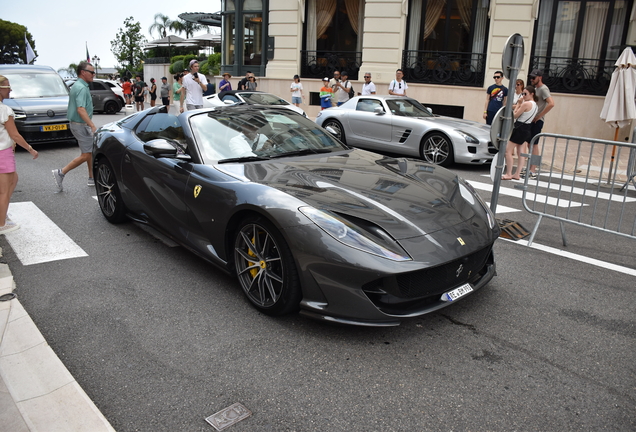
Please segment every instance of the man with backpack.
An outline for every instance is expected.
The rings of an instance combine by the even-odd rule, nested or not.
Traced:
[[[355,93],[351,84],[348,79],[348,72],[344,71],[340,74],[342,80],[335,85],[336,92],[337,106],[340,106],[346,102],[355,95]]]

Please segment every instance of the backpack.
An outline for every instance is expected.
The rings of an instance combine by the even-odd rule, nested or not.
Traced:
[[[349,81],[346,81],[349,83],[350,87],[348,94],[350,99],[354,97],[355,96],[355,92],[353,88],[353,87]]]

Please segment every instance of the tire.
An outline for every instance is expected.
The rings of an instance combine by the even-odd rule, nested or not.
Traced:
[[[108,221],[115,224],[123,222],[127,220],[126,215],[126,209],[122,199],[114,172],[111,165],[105,158],[101,158],[97,163],[95,181],[97,196],[100,208],[103,214]]]
[[[234,265],[236,274],[244,293],[255,308],[264,313],[272,316],[283,315],[298,310],[301,297],[299,278],[290,249],[278,231],[269,221],[257,216],[244,219],[239,225],[236,231],[234,245]]]
[[[114,114],[120,111],[121,108],[118,102],[112,100],[105,103],[104,109],[105,113],[110,114]]]
[[[446,167],[450,166],[454,161],[453,147],[448,137],[442,133],[434,132],[424,137],[421,144],[420,152],[422,159],[430,163]]]
[[[336,131],[336,133],[335,137],[344,144],[346,144],[346,139],[344,129],[342,125],[339,121],[331,119],[324,122],[322,127],[326,129],[326,127],[330,126],[331,127]]]

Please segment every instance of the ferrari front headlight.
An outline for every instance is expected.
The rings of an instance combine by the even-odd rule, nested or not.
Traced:
[[[368,253],[395,261],[408,261],[412,259],[404,250],[383,231],[379,228],[373,233],[332,212],[320,210],[315,208],[306,206],[307,207],[300,207],[299,211],[324,231],[336,240],[348,246]]]

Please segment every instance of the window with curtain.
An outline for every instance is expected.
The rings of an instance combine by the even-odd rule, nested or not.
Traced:
[[[534,41],[532,45],[531,67],[543,69],[552,91],[589,94],[605,94],[614,62],[624,47],[633,0],[608,0],[586,1],[541,0],[538,19],[535,24]]]
[[[409,0],[409,14],[406,46],[408,50],[433,51],[444,51],[470,53],[484,53],[487,31],[489,0]]]
[[[361,33],[363,14],[364,0],[307,0],[306,4],[305,39],[305,47],[307,51],[326,51],[349,52],[361,51],[362,38]]]

